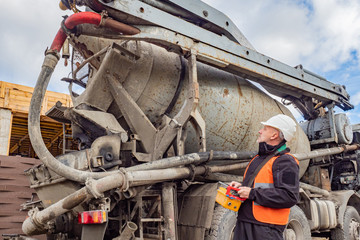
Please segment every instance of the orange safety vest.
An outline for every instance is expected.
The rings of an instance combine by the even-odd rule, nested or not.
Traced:
[[[290,208],[271,208],[262,206],[253,201],[253,214],[255,219],[260,222],[279,225],[285,225],[288,223],[288,219],[290,212]],[[273,181],[273,173],[272,168],[274,161],[280,156],[274,156],[263,166],[257,175],[254,180],[254,189],[259,187],[264,188],[274,188]],[[251,160],[246,169],[244,175],[244,179],[248,168],[251,163],[258,155]],[[288,153],[284,153],[290,155],[294,158],[299,166],[299,161],[292,155]]]

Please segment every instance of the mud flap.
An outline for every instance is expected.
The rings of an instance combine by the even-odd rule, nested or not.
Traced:
[[[333,202],[337,202],[339,207],[338,206],[338,211],[337,218],[338,226],[343,227],[343,222],[345,211],[347,206],[354,206],[360,213],[360,208],[358,204],[358,203],[360,199],[360,194],[352,190],[341,190],[337,191],[334,191],[330,192],[330,197],[329,197]]]
[[[179,239],[204,239],[205,230],[210,228],[211,224],[212,217],[215,205],[216,191],[218,184],[216,183],[211,183],[209,184],[195,184],[189,187],[184,195],[180,200],[179,203],[181,203],[179,215],[178,227],[179,233]]]
[[[81,240],[99,240],[104,239],[104,235],[108,224],[108,222],[101,224],[95,224],[83,225],[82,228]]]

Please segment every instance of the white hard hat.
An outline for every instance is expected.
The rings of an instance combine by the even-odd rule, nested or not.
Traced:
[[[273,127],[277,129],[282,132],[286,141],[290,141],[293,138],[296,131],[296,124],[294,120],[290,117],[283,114],[279,114],[277,115],[272,117],[265,122],[260,122],[264,125]]]

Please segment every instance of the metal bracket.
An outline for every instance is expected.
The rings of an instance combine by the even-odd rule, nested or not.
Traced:
[[[98,209],[110,212],[110,206],[111,202],[110,198],[106,197],[98,199],[96,199],[91,201],[91,203],[89,203],[89,210],[100,210]]]
[[[162,158],[162,156],[176,136],[177,147],[182,153],[184,148],[185,134],[184,127],[190,119],[193,124],[198,136],[200,148],[200,151],[206,151],[205,132],[205,122],[197,109],[199,100],[199,86],[197,78],[196,52],[191,50],[190,52],[188,64],[189,68],[189,82],[187,92],[187,98],[180,110],[173,119],[169,119],[165,115],[163,121],[167,122],[163,128],[155,128],[154,126],[137,104],[123,87],[121,83],[114,78],[110,71],[106,72],[105,78],[109,85],[109,88],[114,99],[132,132],[138,136],[146,153],[141,153],[133,152],[133,155],[140,161],[147,161]],[[111,48],[109,52],[111,53]]]
[[[102,197],[105,196],[101,193],[97,191],[97,190],[94,186],[94,184],[95,180],[90,178],[88,178],[85,183],[87,189],[89,193],[91,193],[93,197],[97,199]]]
[[[199,141],[199,151],[205,152],[206,150],[205,126],[205,122],[200,113],[198,109],[199,99],[199,86],[197,76],[197,70],[196,51],[190,50],[188,59],[189,77],[188,92],[188,96],[185,102],[180,111],[174,118],[179,125],[184,125],[187,121],[191,122],[196,132],[197,137]],[[178,150],[178,154],[184,154],[184,143],[186,139],[186,133],[183,129],[179,130],[177,134],[176,145]]]
[[[107,79],[110,89],[115,101],[122,113],[126,121],[133,133],[137,134],[141,140],[141,141],[146,152],[149,153],[154,149],[154,140],[157,130],[150,121],[145,114],[136,103],[123,87],[122,84],[115,80],[113,76],[109,73]]]
[[[199,152],[206,152],[206,133],[205,122],[197,108],[196,110],[191,113],[191,117],[190,121],[192,124],[195,130],[198,142],[199,148]]]
[[[38,229],[41,231],[46,231],[46,225],[44,225],[38,222],[37,219],[38,219],[36,215],[41,211],[36,207],[37,208],[34,208],[30,210],[29,209],[28,215],[31,219],[34,225],[35,224],[37,228]]]

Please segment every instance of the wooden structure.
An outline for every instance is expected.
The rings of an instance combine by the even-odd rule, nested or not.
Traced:
[[[33,88],[21,85],[10,83],[0,81],[0,109],[7,109],[11,111],[12,118],[10,125],[11,132],[10,130],[8,149],[8,155],[19,155],[27,157],[35,157],[35,154],[30,144],[27,126],[27,121],[28,111],[33,90]],[[41,128],[44,141],[49,149],[55,156],[62,153],[63,133],[63,125],[46,116],[45,113],[59,101],[66,107],[70,107],[72,104],[70,96],[66,94],[47,91],[43,103],[41,111]],[[71,130],[69,125],[65,125],[65,134],[70,134]]]
[[[36,200],[36,195],[33,190],[29,188],[29,182],[28,177],[24,175],[24,170],[31,168],[34,165],[41,164],[40,160],[36,159],[36,155],[30,144],[28,132],[28,111],[33,91],[33,88],[16,84],[4,82],[0,81],[0,112],[11,117],[1,118],[5,115],[0,115],[0,134],[4,141],[0,141],[0,145],[7,145],[5,154],[0,155],[0,234],[22,234],[21,226],[27,214],[27,211],[20,211],[21,205],[28,201]],[[41,130],[44,141],[50,151],[55,156],[63,153],[64,132],[66,136],[72,133],[70,126],[57,122],[44,114],[60,100],[63,106],[69,107],[72,105],[70,95],[48,91],[45,96],[41,111]]]

